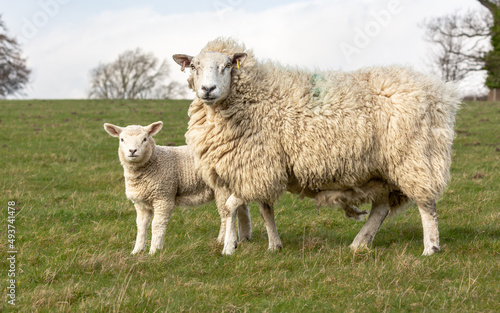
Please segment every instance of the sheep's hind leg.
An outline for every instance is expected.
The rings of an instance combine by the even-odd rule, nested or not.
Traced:
[[[251,220],[248,206],[246,204],[241,206],[238,209],[238,236],[240,241],[243,241],[250,240],[251,236]]]
[[[232,255],[237,247],[236,217],[237,213],[239,207],[246,204],[239,198],[233,194],[227,199],[225,207],[226,207],[226,230],[225,234],[224,247],[222,253],[224,255]]]
[[[133,255],[143,251],[145,249],[147,237],[147,230],[153,214],[152,210],[149,209],[139,204],[135,204],[137,215],[136,219],[137,229],[137,236],[134,248],[131,254]]]
[[[260,212],[265,224],[268,235],[269,241],[269,250],[273,251],[282,249],[282,245],[275,223],[274,214],[274,210],[272,205],[265,203],[259,203],[259,208]]]
[[[435,253],[440,251],[439,238],[438,224],[437,219],[437,214],[435,201],[431,201],[427,203],[418,203],[418,206],[421,216],[423,228],[423,234],[424,248],[423,255],[431,255]]]
[[[351,249],[355,250],[368,247],[372,242],[375,236],[383,222],[387,216],[389,212],[390,208],[388,196],[383,198],[379,200],[373,201],[371,209],[367,220],[362,228],[355,238],[350,246]]]

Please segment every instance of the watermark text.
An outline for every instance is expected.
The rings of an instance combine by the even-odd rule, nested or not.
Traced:
[[[17,254],[16,241],[16,218],[15,201],[9,201],[7,208],[8,208],[7,213],[7,253],[8,272],[7,274],[8,278],[8,282],[7,293],[8,303],[12,305],[16,305],[16,258]]]
[[[372,10],[370,13],[371,19],[363,28],[356,27],[354,31],[355,32],[351,42],[344,42],[340,43],[340,48],[345,58],[349,62],[351,62],[352,56],[358,54],[371,43],[372,39],[378,36],[384,28],[388,27],[391,21],[393,16],[402,12],[401,4],[399,0],[390,0],[385,8],[376,12]]]

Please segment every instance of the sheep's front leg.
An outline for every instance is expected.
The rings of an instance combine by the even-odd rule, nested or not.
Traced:
[[[219,244],[223,244],[225,239],[226,229],[226,217],[227,213],[226,206],[226,202],[228,199],[230,195],[231,194],[227,192],[222,190],[216,190],[215,193],[215,198],[216,204],[221,221],[220,229],[218,234],[217,241]]]
[[[423,232],[424,248],[423,255],[431,255],[435,253],[440,251],[439,236],[436,206],[435,201],[432,201],[428,203],[418,203],[418,207],[420,212],[423,226]]]
[[[369,246],[372,242],[375,236],[379,229],[389,212],[390,208],[388,197],[383,197],[385,198],[380,200],[372,202],[372,206],[367,220],[362,228],[355,238],[350,247],[351,249],[356,250],[360,248],[365,248]]]
[[[251,220],[248,205],[247,206],[246,204],[239,207],[238,208],[238,236],[240,241],[244,241],[252,239],[251,238]]]
[[[246,204],[242,200],[233,194],[227,199],[225,207],[226,207],[226,228],[224,244],[224,248],[222,252],[223,255],[232,255],[237,247],[236,219],[236,214],[239,207]]]
[[[175,205],[173,201],[161,200],[156,200],[153,202],[154,214],[152,225],[152,238],[151,243],[150,254],[154,254],[158,250],[163,248],[164,237],[168,221],[169,221]]]
[[[151,220],[153,213],[151,209],[144,205],[140,203],[134,203],[137,215],[136,219],[137,229],[137,236],[134,249],[131,253],[133,255],[143,251],[145,249],[147,237],[147,229]]]
[[[282,249],[282,245],[275,223],[274,212],[273,205],[265,203],[259,203],[259,208],[260,212],[265,224],[268,236],[269,242],[269,250],[273,251]]]

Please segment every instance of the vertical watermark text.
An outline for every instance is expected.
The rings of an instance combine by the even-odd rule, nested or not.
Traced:
[[[16,257],[17,253],[16,242],[16,218],[15,201],[9,201],[7,208],[8,208],[7,212],[7,251],[8,273],[7,272],[8,282],[7,293],[8,303],[12,305],[16,305],[16,279],[17,281],[16,272]]]

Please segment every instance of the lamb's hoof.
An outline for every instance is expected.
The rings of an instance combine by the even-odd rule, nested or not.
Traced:
[[[357,208],[353,206],[347,206],[349,207],[344,207],[343,209],[346,217],[353,219],[360,222],[365,220],[365,219],[368,214],[369,213],[365,210],[360,210]]]
[[[157,253],[160,249],[155,249],[151,248],[149,252],[149,255],[153,255]]]
[[[229,244],[225,245],[223,251],[222,250],[222,255],[230,255],[234,254],[235,251],[238,245],[237,241],[232,244]]]
[[[426,256],[428,256],[438,252],[440,252],[440,250],[441,250],[439,246],[436,246],[434,245],[430,248],[425,248],[423,254],[421,255]]]
[[[143,249],[134,249],[131,253],[131,255],[134,255],[140,253],[144,251],[144,247]]]
[[[357,212],[354,214],[350,214],[349,216],[346,212],[346,217],[350,218],[359,222],[361,222],[365,220],[368,214],[369,213],[365,210]]]

